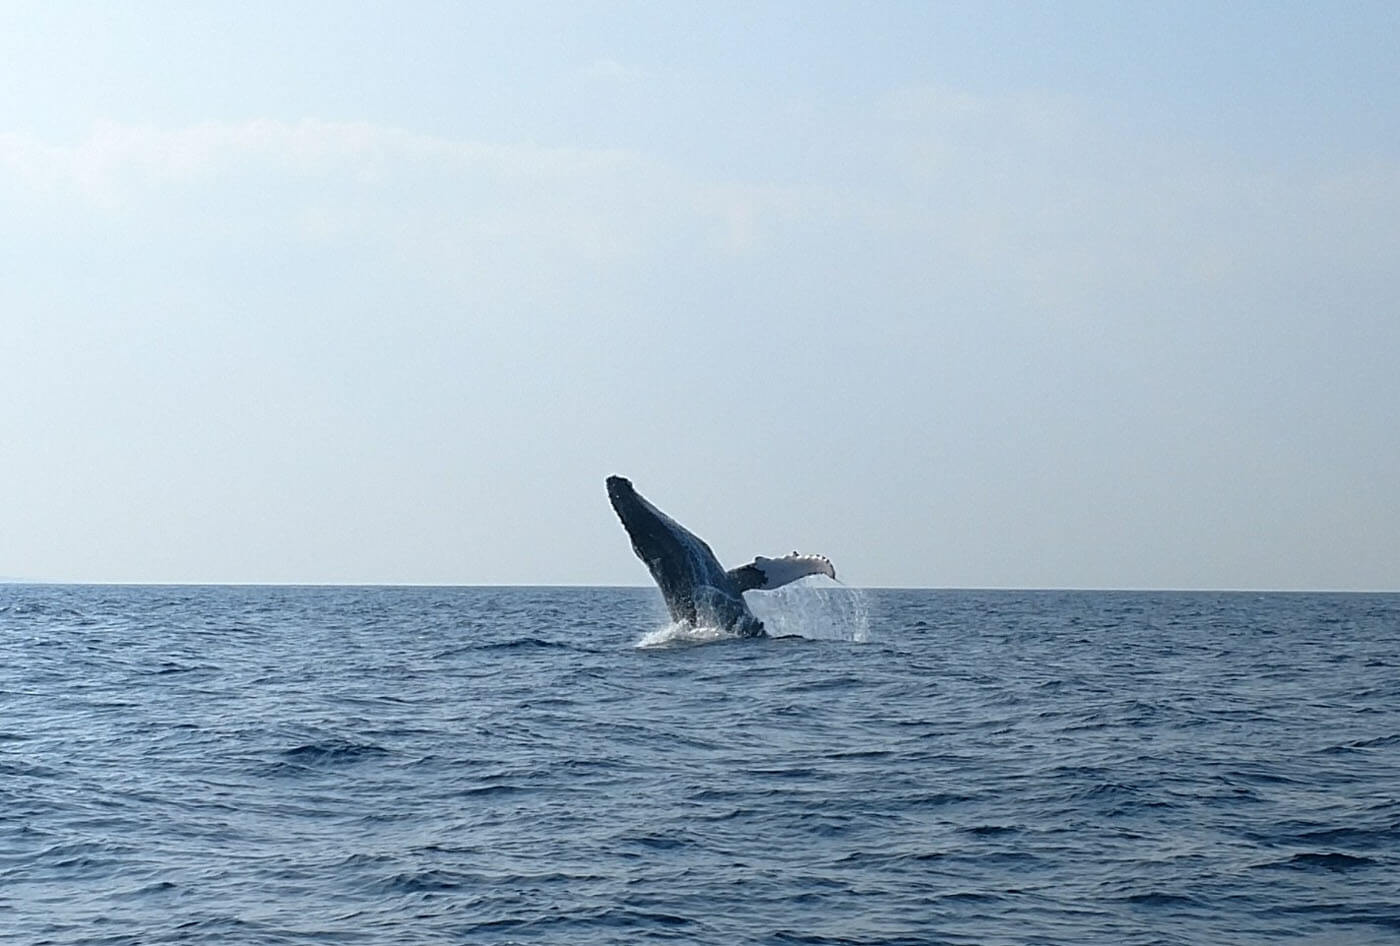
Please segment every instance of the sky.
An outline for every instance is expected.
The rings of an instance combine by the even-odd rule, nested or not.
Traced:
[[[798,549],[830,555],[842,580],[862,586],[1295,589],[1400,589],[1400,11],[1395,3],[336,3],[0,2],[0,577],[56,581],[647,584],[605,497],[604,477],[615,472],[707,540],[727,565]]]

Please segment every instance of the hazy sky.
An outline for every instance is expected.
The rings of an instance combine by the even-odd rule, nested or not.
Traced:
[[[66,580],[496,583],[647,583],[605,498],[603,478],[614,471],[708,540],[726,563],[798,549],[828,553],[843,578],[860,585],[1397,589],[1400,572],[1400,3],[587,3],[0,3],[0,576]]]

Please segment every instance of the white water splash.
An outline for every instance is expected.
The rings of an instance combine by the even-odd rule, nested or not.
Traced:
[[[755,616],[763,622],[769,637],[795,636],[813,640],[833,640],[865,643],[871,640],[868,602],[863,592],[822,576],[810,576],[771,592],[750,592],[745,598]],[[737,638],[735,632],[712,626],[692,626],[684,622],[676,622],[643,635],[635,647],[645,648],[701,644]]]
[[[764,623],[766,632],[772,637],[795,636],[817,640],[843,640],[864,643],[871,639],[868,602],[863,592],[820,575],[804,578],[770,592],[751,592],[745,596],[751,610]]]
[[[684,622],[676,622],[645,634],[636,644],[636,648],[648,648],[707,643],[722,640],[734,639],[738,636],[730,631],[718,627],[708,626],[693,626]]]

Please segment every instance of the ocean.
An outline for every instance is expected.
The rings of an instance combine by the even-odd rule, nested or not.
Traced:
[[[655,588],[0,586],[0,944],[605,944],[661,941],[711,944],[1391,944],[1400,942],[1400,595],[858,590],[812,581],[789,587],[754,607],[782,639],[735,640],[670,628]]]

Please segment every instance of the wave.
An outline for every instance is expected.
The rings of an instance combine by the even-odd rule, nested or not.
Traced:
[[[572,644],[561,641],[553,641],[531,636],[477,645],[470,649],[481,650],[501,650],[505,651],[547,649],[576,649]]]
[[[355,761],[366,757],[387,754],[387,749],[372,743],[364,743],[342,738],[333,737],[325,740],[299,745],[285,750],[280,754],[285,758],[303,764],[320,765],[335,764]]]
[[[1303,869],[1322,870],[1333,872],[1341,872],[1374,866],[1377,862],[1373,858],[1336,852],[1306,852],[1296,854],[1284,860],[1261,865],[1265,868]]]

